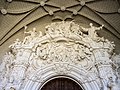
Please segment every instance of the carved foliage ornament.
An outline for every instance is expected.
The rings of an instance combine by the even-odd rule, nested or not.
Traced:
[[[79,68],[83,68],[84,69],[97,75],[103,75],[103,74],[99,74],[98,71],[94,71],[92,72],[92,68],[96,66],[98,66],[95,70],[104,70],[100,68],[101,69],[98,68],[101,65],[109,65],[108,67],[110,68],[112,60],[110,58],[113,52],[114,47],[114,43],[109,41],[106,39],[98,37],[96,30],[101,30],[103,26],[103,25],[99,27],[95,27],[91,22],[90,24],[90,28],[85,28],[79,25],[74,23],[73,21],[69,22],[63,22],[58,22],[52,23],[52,24],[45,27],[46,30],[44,36],[41,31],[37,32],[35,27],[32,31],[27,31],[27,26],[25,26],[25,31],[24,33],[29,35],[26,35],[23,41],[21,41],[18,39],[12,44],[8,47],[11,49],[12,53],[11,52],[5,55],[3,59],[3,61],[0,67],[0,77],[0,88],[4,88],[5,90],[9,90],[11,87],[17,90],[18,90],[25,79],[30,77],[36,70],[43,70],[43,68],[48,66],[49,65],[54,65],[53,70],[56,73],[60,75],[62,74],[62,75],[70,73],[72,69],[69,65],[74,65]],[[15,78],[15,75],[17,75],[18,79]],[[106,75],[105,71],[104,75]],[[106,62],[107,59],[107,64]]]

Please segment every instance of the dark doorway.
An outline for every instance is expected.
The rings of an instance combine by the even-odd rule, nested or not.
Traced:
[[[79,85],[74,81],[70,79],[66,78],[58,78],[54,79],[48,82],[43,86],[41,90],[84,90],[79,86],[81,85]]]

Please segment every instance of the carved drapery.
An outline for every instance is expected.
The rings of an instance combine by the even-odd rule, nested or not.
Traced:
[[[0,67],[1,67],[0,78],[0,89],[11,90],[9,89],[20,90],[36,90],[38,89],[49,79],[56,76],[64,76],[73,78],[79,82],[82,87],[86,90],[99,90],[101,89],[106,90],[110,89],[115,90],[119,89],[117,86],[117,75],[114,69],[113,70],[113,65],[115,66],[114,62],[113,62],[112,58],[114,47],[114,42],[110,42],[109,40],[102,38],[98,36],[96,30],[101,30],[103,26],[103,25],[99,27],[95,27],[91,22],[90,24],[90,28],[85,28],[80,25],[76,24],[72,21],[71,22],[67,22],[63,21],[64,22],[58,22],[52,23],[52,24],[45,27],[46,30],[44,34],[41,31],[37,32],[36,31],[34,27],[32,31],[27,31],[27,26],[25,26],[25,34],[27,34],[23,41],[21,41],[18,39],[12,44],[8,47],[12,50],[8,53],[6,53],[3,59],[3,62]]]

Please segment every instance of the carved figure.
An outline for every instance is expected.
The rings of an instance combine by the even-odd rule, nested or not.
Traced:
[[[8,75],[9,72],[12,64],[13,64],[14,59],[14,55],[10,52],[8,54],[7,52],[5,56],[4,57],[3,62],[0,66],[0,68],[1,66],[0,71],[6,71],[6,75]],[[2,68],[6,67],[5,68],[5,69]]]
[[[9,75],[10,75],[10,71],[11,71],[13,67],[14,55],[10,52],[8,53],[6,53],[3,59],[3,61],[1,65],[0,66],[0,75],[2,75],[0,78],[2,81],[0,81],[0,87],[3,87],[7,84]]]
[[[39,31],[39,37],[42,37],[43,35],[41,31]]]
[[[103,25],[99,27],[96,27],[92,25],[94,24],[90,23],[90,28],[85,28],[81,26],[81,27],[84,32],[88,32],[89,37],[93,39],[94,40],[96,40],[97,34],[96,35],[96,30],[101,30],[102,29],[104,25]]]
[[[29,42],[31,41],[36,37],[37,33],[36,32],[36,28],[32,28],[34,29],[32,31],[28,31],[28,33],[25,28],[24,34],[29,34],[29,36],[26,36],[24,40],[23,39],[23,44],[31,43]]]
[[[14,40],[14,43],[9,46],[9,48],[13,48],[14,50],[18,45],[20,48],[21,44],[21,41],[18,39],[17,38],[15,42]]]
[[[80,29],[79,25],[77,25],[73,22],[71,22],[71,29],[70,27],[71,32],[75,33],[77,35],[82,35],[83,34],[81,30]]]
[[[112,55],[115,45],[114,42],[110,42],[107,38],[106,40],[105,38],[104,47],[108,49],[108,53]]]
[[[37,54],[42,60],[46,60],[48,56],[48,51],[46,46],[41,46],[37,48]]]

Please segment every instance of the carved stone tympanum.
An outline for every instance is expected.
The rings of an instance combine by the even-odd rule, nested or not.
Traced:
[[[103,25],[99,27],[95,27],[91,22],[90,24],[90,28],[86,28],[74,23],[73,21],[69,22],[63,22],[58,22],[52,23],[44,28],[46,29],[46,30],[44,35],[41,31],[38,32],[34,27],[32,31],[27,31],[27,27],[25,27],[25,33],[26,35],[23,41],[21,41],[18,39],[12,44],[8,47],[11,49],[11,52],[6,53],[4,57],[3,58],[2,63],[0,66],[0,90],[37,90],[42,87],[42,86],[46,81],[52,77],[58,76],[62,75],[63,76],[71,77],[76,80],[81,84],[85,90],[119,90],[118,83],[117,84],[118,78],[118,77],[114,68],[113,70],[113,65],[115,65],[112,58],[114,47],[114,43],[109,41],[109,40],[99,37],[98,36],[96,30],[101,30],[103,26]]]

